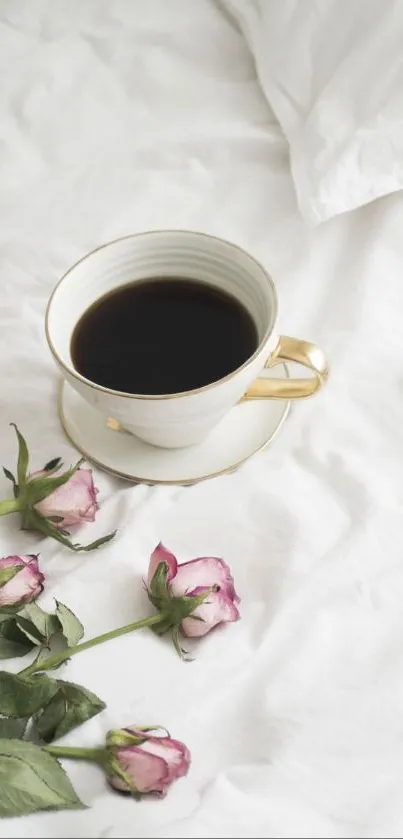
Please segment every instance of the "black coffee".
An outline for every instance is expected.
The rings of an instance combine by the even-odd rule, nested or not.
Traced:
[[[85,377],[102,386],[127,393],[152,394],[169,394],[198,388],[220,379],[241,366],[255,350],[258,344],[256,327],[248,311],[232,296],[202,282],[184,278],[153,278],[131,284],[116,290],[96,301],[83,315],[76,325],[72,339],[71,350],[74,367]]]

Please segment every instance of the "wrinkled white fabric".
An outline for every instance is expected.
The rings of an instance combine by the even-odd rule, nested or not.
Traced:
[[[358,207],[403,187],[403,65],[401,55],[403,36],[403,0],[348,0],[348,4],[335,0],[222,0],[222,7],[234,15],[246,37],[255,58],[260,82],[290,144],[291,166],[301,211],[308,223],[315,225],[338,214]]]
[[[0,520],[1,554],[38,551],[47,581],[41,605],[50,609],[55,595],[81,617],[88,637],[151,612],[142,584],[151,551],[160,539],[183,561],[202,554],[223,556],[231,566],[240,597],[242,620],[201,640],[194,649],[195,662],[183,664],[168,642],[144,630],[78,656],[61,671],[63,677],[86,685],[106,701],[108,710],[64,738],[67,744],[99,746],[109,728],[127,724],[162,724],[189,746],[194,760],[187,778],[176,783],[164,801],[146,800],[139,804],[110,792],[98,768],[65,761],[65,766],[88,810],[43,814],[0,822],[0,837],[8,837],[151,837],[401,837],[403,818],[403,608],[403,338],[403,196],[398,193],[309,231],[297,210],[286,145],[256,81],[253,62],[238,30],[214,3],[201,0],[138,1],[0,0],[1,75],[0,306],[1,409],[0,464],[14,466],[16,449],[11,420],[17,423],[29,441],[33,470],[58,454],[71,464],[78,455],[60,431],[57,413],[58,376],[45,342],[43,320],[47,298],[60,276],[76,259],[99,244],[132,231],[169,226],[198,229],[231,238],[261,259],[275,277],[280,297],[280,331],[315,340],[329,352],[333,374],[323,395],[294,407],[277,440],[236,473],[188,488],[131,486],[95,470],[101,508],[95,523],[80,527],[77,538],[90,541],[117,526],[119,535],[106,549],[86,555],[70,553],[57,543],[20,531],[11,517]],[[10,492],[9,482],[0,477],[1,498]]]

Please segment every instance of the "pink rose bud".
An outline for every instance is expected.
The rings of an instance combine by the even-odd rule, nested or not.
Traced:
[[[165,732],[161,733],[149,727],[139,727],[132,726],[122,729],[112,730],[107,735],[106,745],[109,753],[109,758],[106,762],[109,783],[117,790],[135,795],[153,793],[162,798],[166,794],[171,784],[177,779],[186,775],[189,769],[191,757],[188,749],[183,743],[168,736]]]
[[[99,507],[96,498],[98,491],[93,484],[92,470],[78,468],[65,484],[53,490],[50,494],[34,505],[34,509],[43,517],[53,519],[56,528],[61,529],[79,524],[83,522],[93,522]],[[38,477],[47,479],[54,477],[54,473],[43,470],[31,474],[30,480]]]
[[[236,621],[241,617],[237,605],[240,601],[235,591],[233,579],[229,567],[220,557],[203,557],[179,564],[174,556],[160,543],[151,555],[148,576],[148,591],[150,599],[166,620],[160,627],[156,626],[155,631],[161,634],[169,629],[180,628],[185,635],[192,637],[201,637],[220,624]]]
[[[67,528],[85,522],[93,522],[99,507],[96,497],[98,492],[94,485],[91,470],[79,468],[84,461],[83,457],[72,467],[63,471],[61,458],[57,457],[48,462],[42,470],[30,474],[29,467],[29,453],[26,441],[16,425],[12,422],[17,436],[18,446],[17,475],[13,474],[8,468],[3,467],[4,475],[12,482],[14,499],[0,501],[0,516],[15,513],[21,513],[22,529],[38,531],[57,540],[74,551],[88,551],[97,548],[111,540],[115,536],[116,530],[86,545],[71,542]]]
[[[0,608],[14,607],[31,602],[37,598],[43,590],[44,576],[39,569],[38,559],[36,555],[31,555],[23,556],[15,555],[6,557],[0,559]]]

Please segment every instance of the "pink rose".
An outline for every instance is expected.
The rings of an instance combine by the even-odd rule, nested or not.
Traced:
[[[38,559],[36,555],[31,555],[23,556],[16,555],[5,557],[0,559],[0,607],[17,606],[20,604],[28,603],[36,599],[43,590],[44,576],[39,569]],[[13,576],[9,575],[6,569],[19,569]]]
[[[99,508],[96,498],[98,491],[93,484],[92,470],[78,468],[66,483],[52,491],[49,495],[34,505],[35,510],[44,518],[61,517],[61,521],[53,521],[56,528],[62,529],[85,522],[91,522],[95,521],[95,515]],[[54,477],[54,473],[43,470],[33,473],[30,478]]]
[[[110,759],[107,765],[108,779],[111,785],[119,791],[144,794],[149,793],[156,793],[161,797],[165,795],[171,784],[177,779],[187,774],[190,764],[191,757],[188,749],[183,743],[168,736],[157,735],[156,731],[131,726],[126,728],[110,731],[107,736],[107,747],[110,755]]]
[[[98,492],[93,483],[92,470],[80,468],[84,458],[68,469],[63,470],[61,457],[56,457],[47,462],[42,470],[29,473],[29,450],[25,439],[14,422],[10,424],[15,428],[18,444],[17,475],[4,466],[3,471],[6,477],[13,485],[13,499],[0,500],[0,516],[16,513],[21,514],[21,528],[25,530],[34,530],[52,538],[74,551],[89,551],[98,548],[114,538],[116,530],[85,545],[74,543],[68,538],[70,534],[67,528],[86,522],[93,522],[99,507],[96,496]]]
[[[202,637],[219,624],[236,621],[241,617],[237,605],[240,601],[235,591],[233,579],[229,567],[220,557],[203,557],[179,564],[174,556],[160,543],[151,555],[148,576],[148,584],[152,601],[162,613],[169,614],[172,602],[186,597],[187,615],[180,620],[180,628],[185,635],[192,637]],[[166,568],[166,596],[155,588],[157,578],[156,574],[162,563]],[[193,609],[189,598],[197,598],[198,602]]]

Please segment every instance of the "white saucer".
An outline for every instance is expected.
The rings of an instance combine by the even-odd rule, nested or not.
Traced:
[[[69,439],[82,454],[101,468],[115,475],[133,482],[151,484],[191,484],[232,471],[270,442],[281,427],[288,413],[290,402],[281,400],[253,400],[240,403],[230,411],[203,442],[190,448],[168,450],[152,446],[125,432],[113,429],[119,425],[114,420],[108,422],[105,416],[88,404],[67,382],[63,382],[59,402],[59,414],[62,426]],[[278,365],[274,371],[265,370],[265,375],[281,378],[288,377],[287,365]]]

